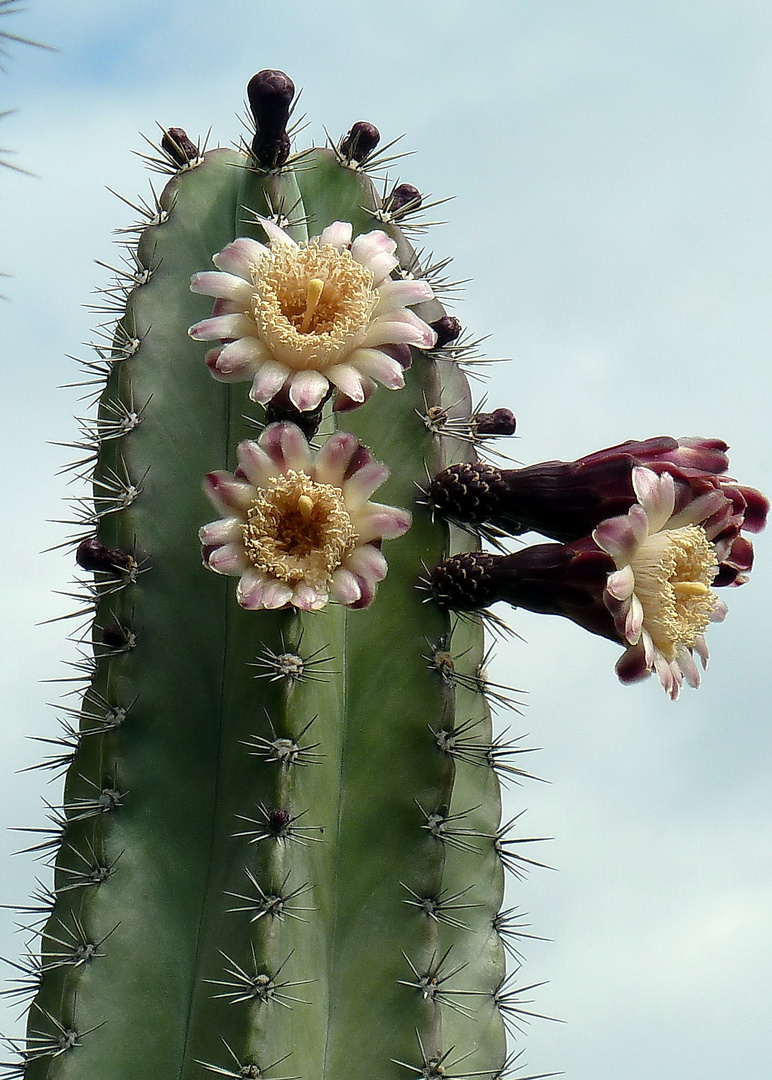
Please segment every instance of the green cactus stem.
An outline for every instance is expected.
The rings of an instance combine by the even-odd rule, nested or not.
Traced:
[[[174,174],[129,238],[137,239],[119,290],[127,298],[110,343],[87,367],[105,375],[96,417],[79,449],[94,459],[92,496],[76,516],[78,551],[95,617],[83,645],[83,705],[67,716],[63,763],[69,763],[62,804],[52,810],[51,833],[32,845],[55,865],[52,909],[24,971],[35,993],[27,1031],[6,1074],[33,1080],[191,1080],[209,1075],[271,1080],[473,1076],[494,1080],[510,1074],[505,1035],[522,1004],[504,963],[520,923],[501,909],[505,868],[519,875],[537,859],[533,839],[501,820],[500,780],[529,775],[516,764],[523,747],[492,735],[490,707],[508,700],[509,690],[488,684],[481,616],[459,618],[433,603],[419,584],[427,568],[476,545],[474,537],[434,518],[420,496],[429,476],[454,463],[473,460],[482,438],[514,430],[512,414],[476,423],[456,323],[434,298],[414,309],[420,321],[440,329],[435,349],[415,349],[401,389],[378,388],[358,409],[346,389],[301,411],[289,400],[250,402],[247,383],[216,381],[204,362],[205,347],[186,332],[211,315],[211,300],[188,286],[237,237],[269,242],[265,218],[302,244],[336,222],[351,222],[355,238],[379,228],[396,241],[400,275],[426,277],[437,286],[443,270],[424,266],[396,224],[421,203],[416,192],[380,197],[366,169],[378,161],[376,129],[359,125],[339,145],[292,154],[286,130],[293,87],[283,73],[263,72],[249,86],[257,126],[249,147],[200,153],[179,127],[166,131],[154,161]],[[204,476],[237,467],[236,446],[298,427],[318,450],[334,431],[358,440],[390,473],[379,494],[384,504],[413,512],[410,531],[382,542],[389,572],[369,607],[331,603],[319,610],[245,610],[234,599],[234,581],[202,568],[197,532],[212,514],[200,487]]]

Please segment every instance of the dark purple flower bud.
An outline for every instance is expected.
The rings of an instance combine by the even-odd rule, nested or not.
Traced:
[[[135,561],[130,554],[118,548],[110,548],[101,543],[96,535],[82,540],[76,551],[76,561],[80,567],[88,571],[118,574],[129,571],[135,567]]]
[[[495,469],[490,466],[476,465],[477,474],[455,475],[455,466],[437,475],[432,483],[428,500],[435,510],[462,523],[476,524],[483,521],[516,536],[531,529],[555,540],[570,542],[590,534],[603,520],[626,513],[636,501],[632,478],[634,466],[644,466],[658,475],[666,472],[674,477],[676,491],[675,514],[700,497],[718,489],[724,497],[721,509],[705,522],[713,537],[720,536],[731,543],[741,529],[757,533],[764,526],[769,507],[767,499],[755,489],[742,487],[723,475],[727,467],[726,444],[718,440],[658,438],[640,442],[629,441],[571,462],[551,461],[519,469]]]
[[[403,183],[394,187],[385,202],[385,207],[390,213],[394,214],[408,207],[412,210],[420,208],[422,201],[422,196],[419,190],[411,184]]]
[[[290,151],[290,141],[286,129],[290,113],[290,107],[295,94],[294,82],[284,73],[278,70],[266,69],[253,76],[247,87],[247,95],[255,123],[256,132],[252,144],[252,151],[258,163],[266,168],[279,168],[286,162]]]
[[[430,324],[437,335],[437,341],[435,347],[438,349],[456,340],[462,332],[462,326],[458,319],[452,316],[446,315]]]
[[[374,151],[380,140],[380,134],[377,128],[369,122],[361,121],[355,123],[347,134],[342,139],[339,146],[340,153],[348,160],[360,163]]]
[[[512,436],[516,430],[516,418],[510,409],[500,408],[488,413],[478,413],[473,418],[475,429],[480,436]]]
[[[198,147],[187,135],[184,129],[177,127],[171,127],[164,131],[161,141],[161,147],[172,160],[181,168],[198,159],[200,152]]]
[[[614,560],[589,539],[573,545],[551,544],[535,545],[505,556],[483,552],[467,552],[446,559],[432,570],[430,580],[431,595],[439,605],[450,610],[480,610],[499,600],[539,613],[560,615],[571,619],[595,634],[623,643],[604,600],[604,591],[608,577],[616,568]]]

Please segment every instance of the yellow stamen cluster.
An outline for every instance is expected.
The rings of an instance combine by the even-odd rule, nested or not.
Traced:
[[[247,520],[243,527],[243,544],[251,564],[269,577],[294,585],[302,580],[324,593],[328,593],[333,573],[356,548],[357,537],[341,491],[336,486],[314,482],[307,474],[289,470],[286,475],[273,477],[247,510]]]
[[[355,260],[347,249],[340,251],[335,246],[312,243],[305,247],[295,247],[275,242],[252,271],[254,289],[251,312],[260,336],[270,348],[276,359],[294,370],[312,369],[323,371],[340,361],[363,340],[378,299],[371,271]]]
[[[709,589],[718,569],[715,552],[702,526],[692,525],[681,528],[661,531],[648,537],[640,546],[630,563],[635,577],[635,592],[644,609],[644,627],[651,636],[654,645],[669,663],[675,660],[679,646],[693,647],[698,637],[708,626],[718,597]]]

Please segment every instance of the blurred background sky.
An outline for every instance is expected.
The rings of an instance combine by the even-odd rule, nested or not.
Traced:
[[[516,411],[520,425],[512,453],[523,463],[577,456],[625,439],[664,434],[723,436],[732,446],[732,474],[772,492],[769,422],[772,333],[772,10],[766,0],[647,0],[641,4],[586,0],[391,0],[388,5],[313,0],[154,0],[29,0],[26,12],[2,21],[2,28],[58,47],[56,54],[15,46],[0,76],[0,110],[19,108],[0,122],[0,142],[34,178],[0,169],[0,269],[7,272],[1,306],[2,687],[0,821],[10,826],[43,824],[41,796],[58,801],[44,774],[16,772],[42,756],[26,736],[55,734],[57,688],[41,682],[65,673],[67,624],[36,625],[66,612],[71,555],[39,552],[61,541],[67,478],[56,475],[68,454],[52,444],[75,438],[76,393],[56,388],[77,376],[69,355],[90,338],[92,289],[110,276],[93,261],[116,262],[111,231],[130,222],[132,212],[105,189],[150,197],[140,132],[156,138],[156,121],[226,145],[238,139],[245,82],[261,67],[282,67],[303,90],[304,141],[320,143],[365,118],[416,154],[397,163],[389,174],[437,197],[453,194],[427,244],[439,255],[453,255],[455,276],[472,279],[453,312],[507,364],[492,365],[481,394]],[[533,768],[548,781],[508,793],[509,815],[527,806],[527,834],[554,836],[547,858],[558,872],[536,871],[508,899],[530,912],[533,932],[553,939],[529,945],[522,982],[550,981],[535,993],[536,1008],[566,1023],[531,1022],[525,1041],[530,1071],[564,1070],[570,1080],[767,1080],[772,1052],[772,795],[768,629],[772,590],[769,541],[761,535],[752,582],[729,593],[730,618],[710,631],[711,665],[702,687],[671,704],[655,681],[620,688],[612,670],[619,650],[567,623],[516,612],[509,619],[522,638],[499,648],[491,677],[528,691],[525,715],[498,718],[542,748]],[[25,840],[5,830],[0,835],[0,903],[25,902],[41,866],[11,854]],[[0,910],[0,953],[13,956],[22,946],[11,912]],[[5,1033],[17,1030],[12,1009],[0,1022]]]

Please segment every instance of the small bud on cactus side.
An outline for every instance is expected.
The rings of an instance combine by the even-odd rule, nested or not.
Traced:
[[[431,326],[437,337],[436,348],[441,348],[456,340],[460,335],[463,328],[459,320],[452,316],[445,315],[431,324]]]
[[[339,146],[339,151],[347,160],[361,163],[373,153],[380,141],[380,134],[378,130],[373,124],[363,121],[357,121],[342,139]]]
[[[199,148],[187,135],[184,129],[177,127],[171,127],[164,131],[161,141],[161,147],[180,168],[184,168],[199,158],[200,154]]]
[[[515,434],[516,428],[516,419],[512,411],[506,408],[499,408],[491,412],[478,413],[473,417],[476,433],[481,436],[511,436]]]
[[[290,153],[290,141],[286,128],[290,113],[290,107],[295,94],[294,83],[284,72],[266,69],[253,76],[247,87],[247,96],[254,119],[256,131],[251,145],[252,151],[258,163],[268,169],[275,169],[285,165]]]
[[[393,188],[385,202],[384,209],[390,213],[395,214],[408,208],[412,210],[420,208],[422,201],[422,196],[419,190],[413,185],[406,183],[402,183]]]
[[[128,553],[118,548],[110,548],[103,544],[97,536],[90,536],[81,541],[76,551],[76,561],[80,567],[88,571],[118,574],[132,570],[136,564],[133,557]]]

